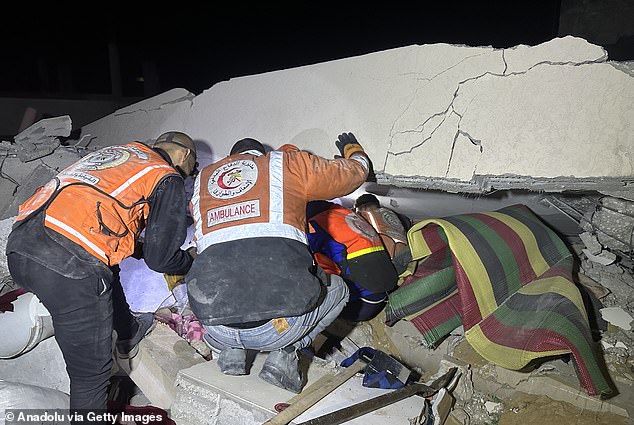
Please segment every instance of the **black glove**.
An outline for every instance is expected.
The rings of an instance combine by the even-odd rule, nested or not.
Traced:
[[[143,242],[137,241],[135,241],[134,251],[132,255],[131,256],[136,259],[139,260],[143,259]]]
[[[345,158],[350,158],[354,153],[359,152],[364,153],[364,150],[358,142],[355,137],[352,133],[342,133],[335,142],[336,147],[338,148],[341,154]]]

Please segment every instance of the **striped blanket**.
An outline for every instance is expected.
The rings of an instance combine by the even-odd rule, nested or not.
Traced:
[[[557,355],[571,354],[582,387],[591,395],[609,395],[611,388],[601,368],[580,292],[572,280],[572,256],[561,239],[524,205],[515,205],[493,212],[467,214],[423,221],[415,224],[407,234],[414,259],[408,272],[403,273],[403,284],[390,295],[386,311],[387,324],[392,325],[400,319],[410,320],[422,334],[425,344],[431,348],[458,326],[463,325],[466,338],[476,351],[487,360],[506,368],[516,370],[522,369],[535,359]]]

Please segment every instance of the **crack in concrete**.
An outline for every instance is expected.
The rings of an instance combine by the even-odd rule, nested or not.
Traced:
[[[112,116],[118,117],[120,116],[131,115],[135,114],[139,112],[144,112],[149,115],[151,111],[157,110],[161,108],[145,109],[139,108],[141,109],[136,109],[132,111],[126,112],[115,112]]]
[[[396,154],[390,151],[394,137],[394,128],[399,119],[407,112],[417,97],[418,91],[423,89],[420,86],[415,92],[407,106],[403,111],[394,121],[390,130],[390,139],[387,154],[384,161],[383,168],[384,170],[386,168],[390,153],[391,154]],[[431,77],[432,78],[416,78],[417,81],[425,81],[430,82],[469,59],[491,53],[489,52],[472,55],[465,57],[453,65]],[[435,117],[443,114],[447,112],[448,109],[440,113],[430,116],[427,120],[416,128],[423,126],[420,131],[422,133],[424,127],[427,122]],[[411,75],[415,75],[418,73],[404,73],[403,76]],[[427,140],[432,136],[422,141],[419,146],[423,144]],[[405,131],[403,132],[399,132],[396,134],[403,134],[411,131]],[[432,131],[431,136],[437,130],[438,127]],[[444,122],[444,118],[441,123]]]
[[[486,71],[485,73],[459,81],[453,94],[451,100],[446,108],[442,111],[432,115],[416,128],[421,128],[420,133],[424,130],[425,124],[435,117],[442,115],[446,115],[450,109],[454,110],[453,104],[459,93],[461,86],[467,82],[481,78],[487,75],[500,76],[505,76],[503,75],[494,73],[490,71]],[[411,153],[415,149],[421,146],[425,141],[429,140],[430,136],[420,143],[413,146],[407,151],[393,152],[388,149],[388,156],[392,155],[396,156]],[[395,133],[398,134],[403,134],[411,131],[411,130]],[[431,135],[440,127],[438,125],[432,132]],[[445,120],[446,118],[441,121],[441,125]],[[407,111],[405,110],[401,116]],[[408,107],[411,106],[411,101]],[[392,136],[392,141],[394,137]]]
[[[20,186],[20,183],[16,180],[7,174],[5,174],[3,170],[4,164],[9,155],[7,154],[2,157],[2,161],[0,163],[0,178],[10,181],[11,183],[15,185],[15,187],[13,190],[12,195],[16,195],[15,194]]]
[[[183,102],[189,102],[190,110],[193,106],[195,96],[186,95],[186,96],[181,97],[170,101],[164,102],[152,108],[145,109],[143,108],[136,109],[132,111],[122,112],[115,112],[113,116],[121,116],[134,114],[138,112],[144,112],[149,115],[153,111],[157,111],[161,109],[165,106],[177,104]]]
[[[468,133],[460,129],[460,124],[463,118],[463,116],[468,110],[471,104],[475,98],[473,98],[465,108],[463,114],[458,113],[453,107],[453,104],[451,105],[452,113],[456,114],[459,118],[457,125],[457,130],[452,141],[452,145],[446,171],[444,177],[447,178],[450,170],[455,148],[458,136],[462,134],[462,135],[466,137],[475,145],[480,146],[480,154],[483,150],[481,141],[474,138]],[[472,177],[475,172],[477,165],[474,168],[474,172],[472,173]]]
[[[549,66],[582,66],[605,62],[606,56],[579,62],[569,61],[564,62],[556,61],[541,61],[534,64],[522,71],[516,71],[507,74],[508,68],[508,63],[505,56],[505,49],[500,49],[501,55],[501,59],[504,65],[504,68],[501,74],[490,71],[487,71],[479,75],[468,78],[457,83],[456,88],[449,104],[443,111],[431,115],[413,130],[400,131],[396,133],[393,132],[396,122],[401,117],[405,114],[416,98],[416,93],[408,106],[393,124],[390,130],[391,138],[383,169],[385,170],[390,156],[398,156],[411,153],[430,139],[451,113],[454,113],[460,117],[452,143],[451,147],[450,156],[445,175],[447,178],[457,139],[460,134],[464,135],[474,144],[480,146],[480,151],[483,152],[482,141],[474,138],[467,131],[460,129],[460,123],[464,114],[468,108],[468,104],[461,116],[454,108],[454,103],[458,96],[461,88],[466,83],[480,79],[486,76],[501,77],[508,77],[526,74],[538,66],[548,65]],[[443,115],[445,116],[441,122],[433,129],[428,137],[406,150],[396,152],[390,151],[394,138],[397,134],[405,134],[415,132],[422,133],[427,123],[434,118]],[[459,63],[436,75],[432,79],[458,65]],[[480,55],[472,55],[472,57]],[[473,102],[473,98],[469,104]]]

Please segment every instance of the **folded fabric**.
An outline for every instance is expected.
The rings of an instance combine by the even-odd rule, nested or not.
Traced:
[[[613,391],[601,367],[596,345],[592,338],[586,311],[580,292],[572,280],[572,255],[558,236],[524,205],[515,205],[493,212],[468,214],[427,220],[415,224],[407,233],[414,260],[418,262],[412,274],[405,277],[401,286],[390,295],[386,311],[388,326],[401,319],[410,320],[422,334],[426,345],[432,347],[458,326],[463,325],[466,339],[480,355],[492,362],[508,369],[519,370],[535,359],[571,353],[581,385],[591,395],[608,395]]]
[[[190,343],[194,341],[202,341],[205,331],[203,326],[194,314],[181,314],[162,309],[156,312],[155,315],[156,319],[170,327],[176,333]]]

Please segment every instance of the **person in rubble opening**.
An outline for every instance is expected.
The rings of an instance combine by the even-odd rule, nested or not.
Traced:
[[[6,246],[9,271],[15,282],[38,297],[51,314],[56,338],[64,357],[70,381],[70,409],[106,409],[108,386],[112,364],[112,326],[117,332],[116,350],[121,358],[135,354],[137,344],[150,329],[153,322],[153,314],[134,316],[130,311],[117,275],[119,262],[133,254],[138,246],[137,236],[145,229],[142,251],[147,265],[153,270],[164,273],[185,274],[193,262],[192,254],[180,249],[187,234],[187,206],[183,179],[194,174],[196,166],[196,149],[192,139],[182,132],[167,132],[158,137],[152,147],[136,142],[103,148],[87,155],[60,173],[21,205]]]
[[[349,301],[339,316],[347,320],[356,322],[370,320],[380,313],[387,303],[388,294],[397,287],[398,276],[395,269],[378,233],[366,220],[351,210],[336,203],[322,200],[309,202],[307,206],[308,238],[310,248],[318,265],[328,273],[341,276],[347,284],[350,294]]]
[[[407,231],[412,224],[409,219],[398,214],[394,211],[388,208],[382,207],[377,197],[372,194],[367,193],[362,195],[355,200],[354,207],[355,212],[367,220],[379,234],[398,274],[401,275],[406,269],[412,258],[407,238]]]
[[[247,349],[269,352],[259,375],[264,381],[296,393],[300,393],[303,383],[298,367],[298,351],[310,345],[313,339],[337,317],[348,299],[348,288],[339,276],[330,277],[315,265],[307,245],[305,212],[307,203],[312,200],[344,196],[354,191],[366,180],[370,166],[369,158],[352,133],[342,133],[335,143],[342,157],[329,160],[288,145],[267,153],[259,141],[249,138],[237,141],[227,157],[203,169],[197,178],[191,204],[198,254],[186,279],[191,310],[206,328],[205,340],[214,349],[220,351],[217,363],[222,372],[229,375],[243,375],[247,373]]]

